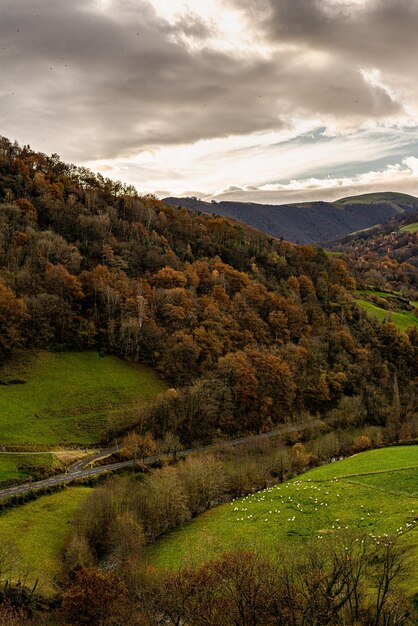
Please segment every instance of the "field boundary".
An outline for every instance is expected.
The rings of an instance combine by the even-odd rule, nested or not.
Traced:
[[[352,478],[359,476],[377,475],[381,474],[392,473],[402,471],[406,471],[414,469],[418,469],[418,465],[414,465],[410,466],[393,469],[387,470],[376,470],[368,472],[364,472],[352,474],[347,474],[339,476],[322,479],[323,480],[317,479],[309,479],[309,482],[316,482],[320,483],[323,482],[343,480],[343,479]],[[356,454],[352,456],[357,456]]]
[[[356,480],[346,480],[347,483],[363,487],[367,489],[372,489],[383,493],[387,493],[392,495],[405,497],[410,498],[417,499],[418,495],[410,494],[403,492],[390,490],[381,488],[374,485],[370,485],[355,481]],[[391,473],[390,471],[386,473]]]

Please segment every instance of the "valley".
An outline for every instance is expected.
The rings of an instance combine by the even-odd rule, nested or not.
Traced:
[[[0,626],[418,626],[418,83],[416,79],[418,0],[116,0],[0,0],[0,531]]]
[[[320,545],[337,551],[340,531],[352,533],[350,541],[367,535],[365,570],[377,575],[383,558],[377,537],[389,535],[396,554],[406,546],[416,559],[415,531],[416,473],[418,344],[416,270],[414,264],[390,257],[380,238],[399,241],[403,254],[413,250],[415,233],[401,229],[414,223],[414,198],[389,195],[344,199],[331,208],[346,219],[357,213],[368,219],[382,211],[397,216],[388,226],[359,233],[326,248],[294,244],[228,218],[167,205],[152,196],[139,196],[134,189],[1,139],[0,144],[0,404],[0,545],[8,546],[0,564],[9,574],[3,592],[25,597],[25,617],[54,624],[80,623],[80,613],[96,604],[76,599],[96,589],[108,589],[109,618],[131,625],[126,610],[143,624],[156,622],[155,597],[165,612],[165,602],[179,602],[166,588],[173,579],[172,593],[195,576],[210,583],[204,572],[263,557],[263,567],[272,568],[277,546],[295,552],[306,571],[310,547],[322,555]],[[393,598],[404,592],[409,607],[417,590],[414,577],[408,586],[393,582]],[[321,573],[328,577],[330,561],[324,557]],[[361,614],[375,610],[366,600]],[[98,614],[81,619],[92,625]],[[352,542],[353,563],[359,556]],[[322,229],[314,209],[311,218]],[[327,464],[343,455],[351,458]]]
[[[369,451],[313,469],[289,481],[249,495],[208,511],[181,529],[160,540],[151,550],[149,556],[149,565],[166,570],[199,566],[227,551],[251,549],[262,555],[271,555],[284,544],[295,550],[309,541],[326,542],[330,535],[368,535],[378,541],[389,535],[399,535],[410,550],[413,576],[407,582],[408,592],[418,592],[418,447],[410,446]]]
[[[289,549],[311,542],[326,541],[330,536],[371,537],[377,542],[384,537],[398,535],[403,546],[408,546],[412,572],[418,571],[418,539],[417,535],[418,513],[418,454],[416,445],[368,451],[310,470],[288,481],[254,492],[208,511],[179,529],[164,536],[148,549],[145,556],[147,567],[157,568],[163,572],[199,567],[229,551],[255,550],[259,556],[271,556],[285,546]],[[38,592],[47,598],[57,591],[57,582],[62,575],[61,553],[69,537],[69,528],[80,516],[80,509],[94,489],[86,486],[73,486],[49,495],[42,495],[36,499],[2,512],[0,516],[0,546],[7,542],[13,555],[14,565],[10,573],[13,581],[23,574],[30,586],[37,580]],[[414,575],[406,584],[407,591],[412,594],[418,592],[418,578]]]
[[[416,197],[404,194],[387,192],[383,193],[367,194],[344,198],[334,202],[318,202],[282,205],[268,205],[252,203],[227,201],[204,201],[191,197],[179,198],[171,197],[165,198],[164,202],[177,207],[184,207],[204,214],[225,216],[262,230],[271,235],[301,244],[315,244],[332,240],[375,225],[388,222],[391,218],[418,211],[418,201]]]

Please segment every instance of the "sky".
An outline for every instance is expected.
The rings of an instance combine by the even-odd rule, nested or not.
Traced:
[[[418,56],[418,0],[0,0],[0,134],[48,154],[57,153],[65,160],[136,186],[140,193],[154,193],[160,197],[192,195],[208,199],[277,203],[332,199],[373,191],[398,191],[418,195],[418,87],[416,63]]]

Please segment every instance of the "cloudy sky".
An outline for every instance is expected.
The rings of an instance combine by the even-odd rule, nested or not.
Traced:
[[[260,202],[284,202],[308,199],[331,199],[372,190],[397,190],[418,195],[418,87],[416,63],[418,56],[418,0],[0,0],[0,134],[44,152],[60,154],[63,159],[100,171],[103,175],[136,185],[139,191],[167,195],[192,195]]]

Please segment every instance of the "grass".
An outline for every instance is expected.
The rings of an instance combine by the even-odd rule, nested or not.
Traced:
[[[326,250],[325,253],[327,256],[332,257],[336,257],[338,258],[343,256],[343,252],[336,251],[332,251]]]
[[[418,325],[418,318],[412,311],[400,312],[389,311],[381,308],[371,303],[361,299],[357,299],[356,301],[359,306],[370,315],[382,322],[386,321],[394,323],[400,330],[404,332],[411,326]]]
[[[380,472],[377,474],[370,474],[355,477],[350,481],[356,484],[364,485],[387,491],[393,494],[408,494],[418,499],[418,482],[415,476],[417,469],[413,467],[413,469],[388,472]]]
[[[409,583],[409,591],[418,592],[418,461],[418,446],[409,446],[370,451],[307,472],[298,478],[215,508],[200,516],[182,528],[166,536],[150,549],[148,557],[151,565],[163,570],[175,569],[183,565],[195,566],[218,556],[227,549],[254,548],[272,555],[276,547],[282,542],[294,544],[296,550],[310,539],[325,541],[328,535],[348,530],[377,535],[396,533],[402,526],[401,538],[409,544],[416,568]]]
[[[25,384],[0,385],[0,444],[38,444],[51,445],[77,443],[84,445],[104,441],[108,431],[124,423],[133,416],[136,407],[149,401],[166,388],[164,384],[150,368],[132,364],[111,356],[100,357],[96,352],[68,352],[56,353],[41,351],[32,354],[25,363],[15,362],[0,369],[0,380],[23,379]]]
[[[15,481],[19,481],[27,479],[31,476],[37,476],[42,468],[47,471],[64,466],[60,463],[53,454],[44,453],[38,454],[7,454],[0,453],[0,488],[4,482]]]
[[[26,573],[28,582],[31,586],[38,579],[38,590],[42,595],[49,596],[55,592],[54,579],[59,572],[60,553],[62,549],[72,521],[80,505],[91,491],[89,487],[71,487],[54,494],[40,497],[36,500],[10,510],[0,515],[0,544],[11,546],[12,550],[17,552],[19,565],[12,572],[12,578],[16,579]]]
[[[363,289],[361,290],[357,290],[356,293],[371,296],[375,296],[386,299],[389,298],[397,298],[403,295],[399,292],[391,292],[381,291],[377,289]]]
[[[359,475],[408,469],[418,468],[418,446],[398,446],[372,450],[359,454],[354,455],[336,463],[332,463],[310,470],[311,471],[303,476],[308,477],[312,480],[331,480],[335,478],[348,478],[354,475]]]
[[[406,202],[409,204],[415,204],[417,199],[414,197],[408,194],[393,192],[380,192],[376,193],[370,193],[347,197],[337,200],[334,204],[340,205],[356,203],[366,204],[378,202]]]
[[[418,222],[416,222],[404,226],[399,229],[400,232],[405,233],[413,233],[418,231]]]

